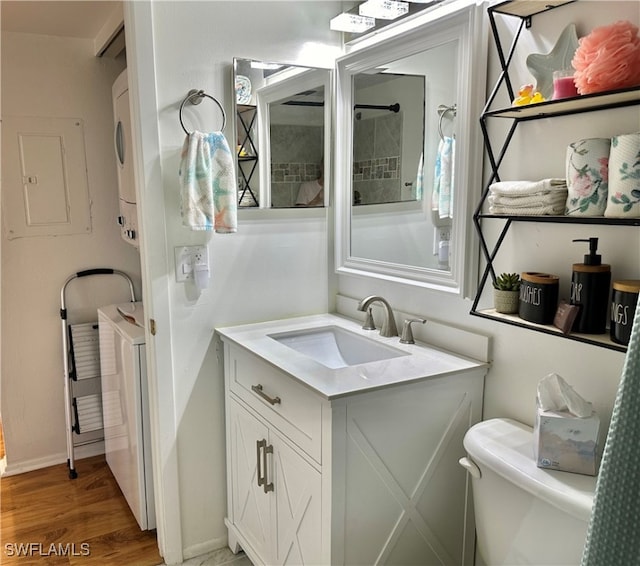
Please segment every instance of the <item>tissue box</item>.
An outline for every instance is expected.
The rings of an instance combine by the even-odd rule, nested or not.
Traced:
[[[555,411],[546,411],[538,408],[536,416],[534,431],[534,450],[537,466],[541,468],[560,470],[594,476],[597,474],[599,465],[599,437],[600,419],[594,411],[590,417],[576,417],[570,413]]]

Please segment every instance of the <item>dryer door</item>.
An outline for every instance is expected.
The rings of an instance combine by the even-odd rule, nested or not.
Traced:
[[[119,193],[120,199],[129,203],[136,203],[134,175],[132,153],[131,123],[129,105],[129,92],[128,88],[116,96],[114,100],[114,114],[115,120],[114,143],[117,162]]]

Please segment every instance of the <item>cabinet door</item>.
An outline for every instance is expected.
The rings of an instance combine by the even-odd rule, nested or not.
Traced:
[[[472,563],[471,537],[465,531],[468,508],[468,477],[457,461],[464,455],[463,437],[470,424],[477,421],[480,411],[482,380],[471,376],[448,376],[423,382],[416,386],[385,390],[382,394],[354,397],[347,406],[345,435],[346,447],[344,458],[346,486],[344,501],[345,565],[370,564],[385,565],[416,564],[448,566]]]
[[[274,565],[308,565],[321,563],[322,532],[321,517],[321,474],[314,468],[293,448],[276,433],[270,430],[270,441],[273,446],[273,455],[272,464],[269,468],[269,480],[274,482],[272,521],[275,531]]]
[[[251,545],[256,553],[268,561],[272,533],[270,511],[271,492],[265,493],[263,487],[258,485],[258,460],[257,441],[268,440],[268,428],[235,400],[227,397],[230,420],[230,447],[232,475],[230,479],[232,494],[233,523]]]

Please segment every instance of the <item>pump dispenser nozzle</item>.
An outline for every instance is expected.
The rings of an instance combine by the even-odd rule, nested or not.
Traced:
[[[573,242],[589,242],[589,254],[584,254],[584,265],[601,265],[601,255],[597,254],[598,238],[592,237],[587,239],[574,239]]]
[[[593,237],[586,239],[575,239],[574,242],[589,242],[589,254],[584,255],[584,263],[573,264],[573,269],[571,285],[571,305],[579,305],[580,309],[572,327],[572,331],[589,334],[603,334],[606,330],[607,314],[609,303],[611,269],[610,265],[601,263],[601,256],[597,253],[598,238]]]

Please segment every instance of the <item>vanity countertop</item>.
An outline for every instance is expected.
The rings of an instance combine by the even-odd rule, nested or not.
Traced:
[[[460,373],[488,367],[487,363],[462,356],[422,343],[402,344],[397,336],[388,338],[381,337],[378,331],[369,331],[361,329],[361,323],[335,314],[321,314],[215,329],[223,340],[239,345],[329,399],[336,398],[408,382]],[[334,369],[329,368],[305,355],[294,350],[270,337],[271,334],[327,327],[335,326],[410,354],[389,359]]]

